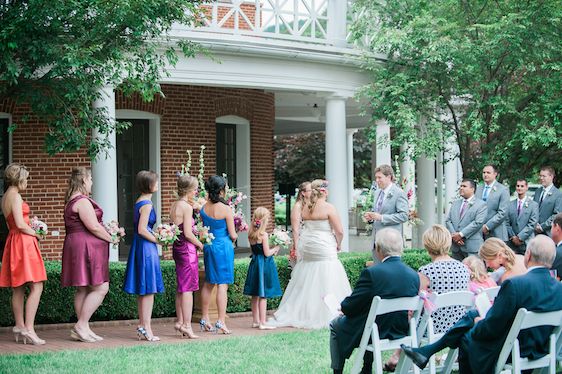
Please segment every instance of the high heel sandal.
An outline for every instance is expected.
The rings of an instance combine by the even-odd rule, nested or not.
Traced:
[[[90,335],[90,337],[94,339],[96,341],[103,341],[104,339],[104,338],[96,334],[92,331],[91,331],[89,335]]]
[[[200,337],[196,335],[195,335],[191,327],[187,325],[180,325],[179,331],[182,333],[182,336],[186,336],[190,339],[196,339]]]
[[[201,319],[199,322],[200,327],[201,331],[210,332],[215,332],[216,330],[215,328],[204,319]]]
[[[33,332],[24,330],[20,330],[20,333],[23,338],[23,343],[27,345],[27,340],[30,340],[33,345],[42,345],[46,344],[46,340],[41,339]]]
[[[137,336],[138,340],[142,340],[142,339],[146,340],[150,342],[155,342],[160,341],[160,338],[156,336],[153,335],[153,336],[148,335],[147,331],[142,327],[138,327],[137,330]]]
[[[78,330],[74,329],[72,329],[70,333],[70,337],[75,340],[83,342],[92,343],[97,341],[96,339],[88,335],[82,335]]]
[[[231,332],[219,319],[215,324],[215,333],[219,334],[217,333],[220,331],[221,333],[226,335],[231,334]]]
[[[22,329],[16,326],[14,326],[12,330],[14,337],[16,343],[19,342],[19,338],[21,335],[22,331],[25,331],[25,329]]]
[[[178,322],[177,321],[174,325],[174,330],[176,331],[176,335],[180,336],[183,335],[181,331],[181,329],[182,325]]]

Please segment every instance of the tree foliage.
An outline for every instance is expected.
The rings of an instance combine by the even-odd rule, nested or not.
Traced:
[[[508,179],[518,174],[527,175],[542,163],[555,163],[562,155],[562,88],[560,34],[562,18],[562,7],[559,0],[526,1],[514,0],[407,0],[403,1],[357,0],[354,9],[361,15],[353,27],[354,38],[366,42],[365,66],[371,74],[372,82],[361,91],[369,102],[369,110],[374,120],[385,117],[394,129],[392,142],[396,145],[407,143],[411,145],[410,154],[415,158],[423,154],[433,156],[443,148],[444,141],[451,139],[459,145],[461,162],[466,175],[478,176],[483,163],[493,162],[499,165]]]
[[[29,104],[34,115],[47,124],[48,130],[45,141],[46,149],[49,154],[67,151],[76,151],[85,144],[93,129],[97,129],[102,138],[89,144],[88,152],[92,157],[108,146],[106,135],[114,130],[121,131],[123,124],[109,122],[103,110],[92,108],[92,103],[100,97],[99,89],[106,85],[117,86],[125,94],[138,93],[146,100],[151,100],[155,94],[162,94],[158,82],[166,72],[165,67],[174,65],[178,61],[177,48],[187,56],[193,56],[199,48],[188,41],[171,41],[168,35],[173,23],[194,24],[197,7],[195,0],[168,1],[164,0],[5,0],[0,3],[0,101],[10,99]]]

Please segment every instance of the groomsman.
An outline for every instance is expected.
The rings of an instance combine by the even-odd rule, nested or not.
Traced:
[[[526,195],[528,188],[528,182],[521,178],[516,181],[516,190],[518,198],[509,203],[507,218],[506,222],[509,239],[508,245],[518,254],[524,255],[528,243],[535,235],[534,230],[535,226],[538,221],[538,204]]]
[[[559,280],[562,276],[562,213],[558,213],[554,218],[552,223],[551,232],[551,236],[553,240],[556,245],[556,254],[555,259],[551,267],[551,270],[556,270],[557,276]]]
[[[509,201],[509,189],[497,181],[498,170],[496,166],[489,164],[484,167],[482,173],[484,184],[478,186],[476,193],[476,197],[486,203],[487,209],[487,215],[485,223],[482,227],[482,232],[485,239],[489,237],[495,237],[504,241],[508,241],[507,229],[505,223]]]
[[[539,177],[542,187],[535,192],[534,199],[539,205],[539,217],[535,229],[535,234],[541,234],[550,235],[552,223],[554,216],[562,211],[562,193],[553,184],[553,182],[555,175],[554,169],[550,166],[543,166],[540,171]]]
[[[403,190],[398,187],[394,182],[394,172],[391,166],[383,164],[374,169],[375,181],[378,187],[374,197],[374,203],[371,212],[364,213],[364,218],[368,221],[372,223],[372,241],[371,246],[375,264],[380,262],[375,254],[374,246],[376,238],[377,232],[384,228],[389,228],[397,230],[402,234],[402,224],[408,220],[409,209],[407,197]]]
[[[460,261],[472,254],[477,254],[480,247],[483,243],[483,239],[481,230],[486,218],[487,210],[486,204],[481,200],[474,196],[476,185],[473,180],[464,178],[459,187],[459,194],[462,198],[455,201],[452,205],[446,220],[446,227],[451,232],[452,238],[452,257]]]

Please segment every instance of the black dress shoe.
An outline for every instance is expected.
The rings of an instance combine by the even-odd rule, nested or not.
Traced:
[[[405,346],[404,344],[401,344],[401,348],[407,357],[411,359],[415,365],[419,367],[420,369],[424,369],[428,363],[430,358],[425,356],[420,353],[416,352],[410,347]]]

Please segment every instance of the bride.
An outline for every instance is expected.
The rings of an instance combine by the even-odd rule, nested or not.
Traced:
[[[343,266],[337,256],[343,237],[343,231],[340,219],[334,206],[325,201],[328,194],[327,181],[321,180],[314,180],[311,184],[312,194],[307,205],[303,207],[302,213],[303,227],[299,238],[297,251],[301,254],[302,258],[294,267],[290,281],[286,289],[278,309],[269,324],[279,326],[291,326],[299,328],[319,328],[328,327],[330,321],[335,317],[323,301],[323,297],[329,294],[333,295],[340,302],[351,293],[351,288]]]

